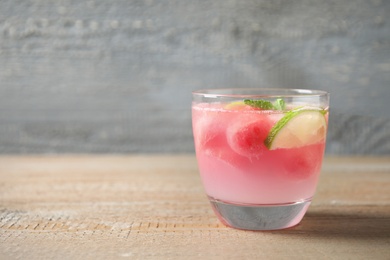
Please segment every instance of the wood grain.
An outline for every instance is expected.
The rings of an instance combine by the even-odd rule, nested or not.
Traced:
[[[282,231],[254,232],[235,230],[224,226],[215,217],[205,197],[198,174],[194,155],[180,155],[90,156],[86,155],[42,156],[0,156],[0,259],[184,259],[385,259],[389,259],[390,247],[390,158],[359,157],[337,158],[326,158],[318,190],[311,207],[302,222],[296,227]]]

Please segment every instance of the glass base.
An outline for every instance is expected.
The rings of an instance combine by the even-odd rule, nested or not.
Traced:
[[[308,200],[294,203],[285,204],[267,205],[243,205],[226,203],[209,197],[213,210],[221,221],[228,226],[239,229],[248,230],[275,230],[288,228],[296,225],[301,221],[307,210],[312,200]]]

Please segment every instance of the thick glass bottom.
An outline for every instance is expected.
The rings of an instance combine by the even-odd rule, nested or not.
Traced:
[[[228,226],[239,229],[248,230],[275,230],[288,228],[296,225],[301,221],[307,210],[311,202],[311,199],[304,201],[286,204],[264,205],[245,205],[233,204],[217,200],[209,197],[213,210],[221,221]]]

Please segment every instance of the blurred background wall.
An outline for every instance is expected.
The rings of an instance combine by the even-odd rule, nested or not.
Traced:
[[[0,153],[112,153],[193,152],[190,105],[192,90],[203,88],[232,87],[271,87],[324,89],[331,92],[331,113],[327,150],[327,154],[390,154],[390,0],[327,1],[319,0],[211,0],[55,0],[0,0]]]

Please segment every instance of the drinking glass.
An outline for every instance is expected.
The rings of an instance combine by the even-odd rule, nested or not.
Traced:
[[[320,90],[263,88],[248,89],[244,88],[234,89],[207,89],[192,91],[192,124],[196,155],[199,171],[204,189],[216,215],[223,224],[234,228],[248,230],[276,230],[291,227],[299,223],[308,209],[316,190],[324,154],[329,112],[329,93]]]

